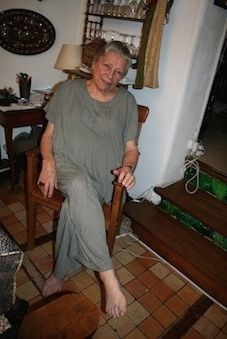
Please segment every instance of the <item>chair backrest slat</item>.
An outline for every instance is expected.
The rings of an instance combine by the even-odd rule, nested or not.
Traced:
[[[138,119],[139,123],[144,123],[146,120],[149,113],[149,108],[147,106],[139,105],[138,106]]]
[[[142,125],[146,120],[149,113],[149,108],[146,106],[140,105],[136,106],[138,107],[138,135],[139,137]]]

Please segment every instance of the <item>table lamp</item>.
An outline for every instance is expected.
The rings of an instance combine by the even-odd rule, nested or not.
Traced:
[[[82,50],[82,46],[81,45],[67,44],[63,44],[63,46],[62,46],[56,62],[54,66],[54,68],[61,70],[72,70],[80,67],[81,65]]]

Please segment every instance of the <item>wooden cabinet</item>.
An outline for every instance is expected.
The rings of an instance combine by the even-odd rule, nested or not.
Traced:
[[[146,20],[146,16],[148,5],[146,5],[146,1],[141,0],[123,1],[116,1],[88,0],[87,3],[85,15],[85,21],[83,35],[83,49],[86,50],[83,54],[83,60],[86,65],[90,63],[88,55],[92,53],[96,46],[97,41],[103,40],[105,42],[112,40],[119,40],[125,42],[128,46],[131,52],[132,58],[136,60],[139,52],[141,37],[143,26]],[[126,32],[122,25],[122,21],[134,29],[134,33]],[[91,51],[87,51],[87,47],[95,41],[94,45],[95,47],[91,47]],[[108,29],[109,23],[112,23],[112,28]],[[128,5],[124,5],[127,1]]]

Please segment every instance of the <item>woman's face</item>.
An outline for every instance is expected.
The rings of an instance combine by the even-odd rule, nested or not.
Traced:
[[[101,91],[106,92],[110,91],[111,92],[115,89],[119,82],[124,76],[127,65],[127,60],[123,56],[118,53],[114,51],[110,51],[102,56],[96,61],[92,65],[92,72],[93,76],[92,78],[96,86]]]

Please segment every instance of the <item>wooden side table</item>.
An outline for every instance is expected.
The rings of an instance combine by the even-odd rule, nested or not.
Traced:
[[[15,161],[12,134],[14,128],[20,127],[33,126],[41,124],[45,126],[46,122],[45,115],[45,111],[41,108],[32,108],[30,109],[23,109],[9,110],[3,111],[5,110],[0,109],[0,125],[4,128],[6,144],[7,152],[9,160],[10,170],[10,177],[11,187],[14,191],[15,187]]]

